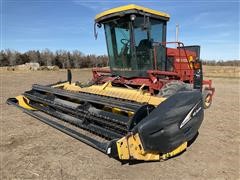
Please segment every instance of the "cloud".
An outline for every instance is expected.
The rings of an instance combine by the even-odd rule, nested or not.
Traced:
[[[85,27],[84,29],[84,25],[83,23],[80,23],[76,24],[70,24],[63,26],[64,25],[50,26],[51,25],[42,27],[44,26],[33,27],[27,26],[23,27],[11,26],[6,27],[7,31],[10,32],[17,34],[25,34],[38,36],[37,35],[47,34],[51,32],[65,33],[65,32],[73,34],[77,34],[82,33],[87,31]]]
[[[211,14],[208,12],[203,12],[201,13],[200,13],[196,16],[193,18],[193,22],[197,23],[203,20],[204,19],[205,19]]]
[[[89,3],[75,0],[73,2],[77,5],[82,6],[86,8],[92,9],[93,10],[97,10],[98,9],[98,5],[95,5],[98,3]]]
[[[115,3],[109,0],[106,0],[98,2],[94,1],[85,1],[77,0],[73,0],[73,3],[76,5],[82,6],[82,7],[90,9],[94,11],[103,11],[111,8],[113,3]]]
[[[232,33],[228,32],[221,32],[223,33],[219,33],[218,36],[219,37],[228,37],[232,35]]]
[[[28,37],[30,38],[23,38],[7,39],[7,41],[5,42],[10,43],[49,43],[64,42],[64,43],[72,41],[70,42],[79,42],[79,39],[75,38],[38,38],[32,37],[34,38]]]
[[[227,44],[232,43],[225,40],[219,39],[206,39],[208,40],[204,40],[203,42],[213,44],[219,44],[219,43],[223,44]]]
[[[217,24],[209,24],[201,26],[200,27],[200,28],[205,29],[209,29],[218,28],[222,28],[230,26],[229,24],[224,23],[221,23]]]
[[[19,39],[7,40],[9,41],[22,43],[23,42],[50,42],[54,40],[55,39],[44,38],[46,39],[42,38],[27,38],[29,39],[25,38],[21,38],[23,39],[20,38]]]

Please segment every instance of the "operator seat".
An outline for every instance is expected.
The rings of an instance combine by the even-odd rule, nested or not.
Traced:
[[[151,65],[150,64],[150,59],[151,59],[150,55],[151,51],[150,50],[152,47],[152,42],[148,39],[142,39],[139,43],[139,44],[136,48],[136,53],[138,66],[141,68],[145,67],[146,65]],[[146,67],[147,68],[149,66]]]
[[[152,42],[148,39],[143,39],[139,42],[139,46],[138,44],[137,49],[150,49],[152,45]]]

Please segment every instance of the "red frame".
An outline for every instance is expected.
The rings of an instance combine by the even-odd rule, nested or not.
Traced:
[[[182,48],[167,48],[167,57],[173,57],[174,59],[173,67],[172,71],[163,71],[157,70],[156,63],[156,51],[154,47],[154,70],[147,70],[148,77],[137,77],[131,78],[117,77],[113,77],[109,76],[111,73],[110,69],[104,68],[92,68],[93,76],[93,80],[100,84],[104,83],[108,81],[114,81],[114,83],[123,84],[134,86],[138,87],[144,84],[148,89],[150,93],[154,94],[154,91],[161,89],[163,85],[173,80],[178,80],[192,84],[193,83],[194,71],[191,67],[191,63],[189,60],[189,56],[192,56],[193,59],[196,59],[196,53]],[[203,80],[204,90],[210,91],[211,99],[215,91],[215,90],[212,86],[212,80]],[[164,42],[163,45],[176,43],[178,47],[185,45],[181,42]],[[169,78],[163,79],[157,77],[161,75],[165,75]]]

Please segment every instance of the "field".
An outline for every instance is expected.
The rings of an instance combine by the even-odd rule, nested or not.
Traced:
[[[240,78],[240,67],[238,66],[239,67],[231,66],[205,66],[203,67],[204,75],[207,77],[220,77],[224,78],[222,77],[233,78]]]
[[[240,168],[239,159],[239,119],[240,121],[239,104],[240,80],[238,75],[230,76],[236,78],[222,78],[228,76],[229,73],[224,73],[220,75],[206,68],[206,75],[215,77],[206,77],[213,80],[216,91],[213,104],[211,108],[205,111],[205,119],[200,129],[200,133],[195,143],[191,146],[181,155],[163,162],[158,162],[138,163],[130,165],[121,163],[70,137],[46,125],[23,113],[14,107],[5,104],[6,98],[18,95],[24,91],[30,89],[33,83],[47,84],[66,79],[66,75],[65,71],[30,71],[26,72],[22,71],[0,71],[1,79],[1,102],[0,106],[1,112],[0,129],[1,133],[0,150],[1,163],[0,168],[0,179],[128,179],[230,179],[240,179],[239,169]],[[89,70],[75,70],[73,73],[74,80],[85,81],[91,78],[91,74]]]

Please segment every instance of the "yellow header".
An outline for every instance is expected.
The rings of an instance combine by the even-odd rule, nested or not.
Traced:
[[[122,6],[115,8],[110,9],[105,11],[101,13],[96,15],[95,17],[95,21],[96,20],[103,17],[114,13],[130,10],[135,10],[144,11],[144,12],[158,16],[160,16],[164,17],[168,19],[170,18],[170,15],[166,13],[154,10],[140,6],[133,4],[129,4],[131,5]]]

